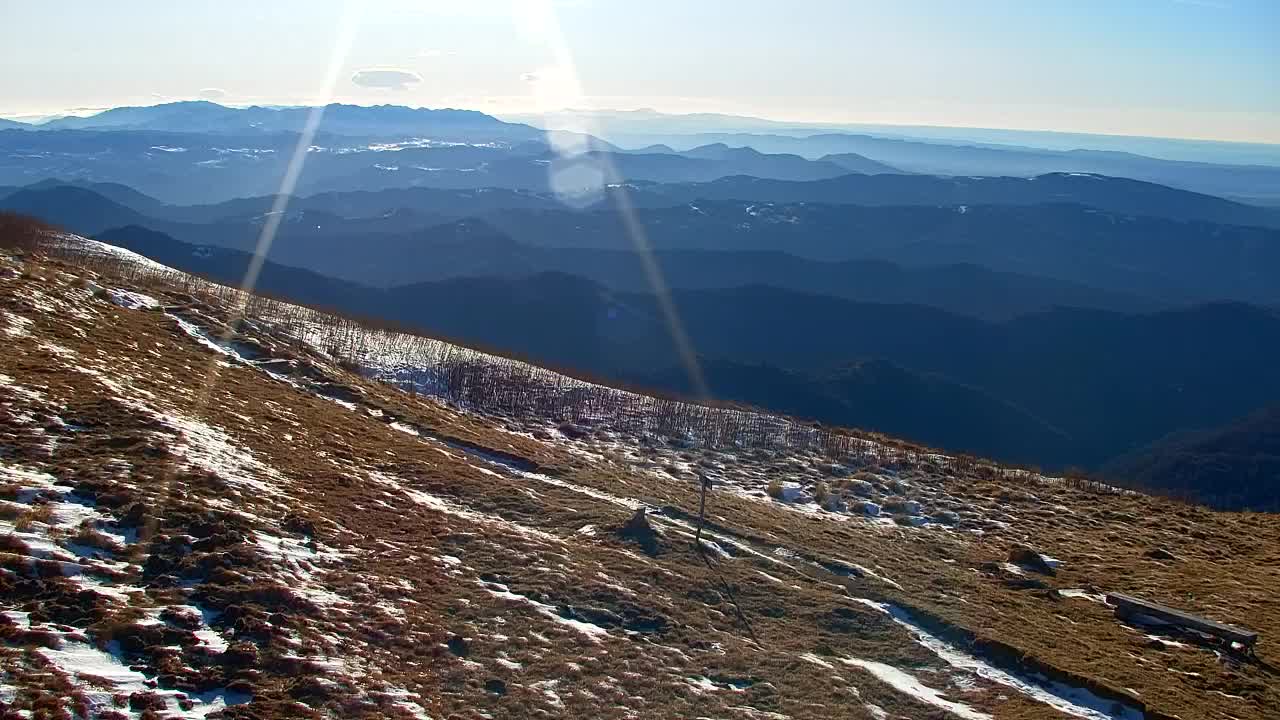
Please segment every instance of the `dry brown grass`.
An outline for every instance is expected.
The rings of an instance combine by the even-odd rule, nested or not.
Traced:
[[[767,487],[766,491],[769,496],[777,500],[781,500],[783,497],[783,484],[781,480],[777,478],[772,478]]]
[[[28,509],[24,504],[7,501],[0,502],[0,520],[14,520],[27,514]]]
[[[15,529],[26,532],[31,530],[39,523],[43,524],[48,522],[51,517],[51,509],[48,505],[42,504],[34,504],[27,507],[25,511],[20,514],[14,522]]]
[[[81,526],[69,540],[75,544],[107,551],[115,551],[121,549],[115,539],[90,526]]]
[[[826,483],[820,481],[815,485],[813,493],[814,501],[821,506],[826,504],[829,497],[829,491]]]

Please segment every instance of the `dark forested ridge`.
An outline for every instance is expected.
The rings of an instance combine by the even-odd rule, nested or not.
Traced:
[[[1244,418],[1212,430],[1175,433],[1134,452],[1126,454],[1106,464],[1101,472],[1111,480],[1131,487],[1181,494],[1189,499],[1224,508],[1250,508],[1263,511],[1280,511],[1280,404],[1251,414]]]
[[[1280,380],[1270,359],[1280,356],[1280,314],[1243,304],[1214,304],[1143,314],[1060,308],[1004,322],[986,322],[921,305],[873,304],[764,286],[746,286],[713,290],[676,290],[672,296],[694,348],[707,360],[709,381],[717,396],[832,423],[854,423],[944,447],[1051,466],[1096,465],[1194,423],[1224,422],[1254,410],[1263,399],[1280,397]],[[461,278],[380,289],[342,282],[311,272],[268,262],[258,282],[263,291],[400,324],[486,348],[503,350],[532,360],[679,392],[688,390],[661,311],[651,294],[615,292],[586,279],[557,272],[514,277]],[[142,228],[125,228],[99,236],[179,268],[238,284],[250,257],[241,251],[192,247]],[[1232,348],[1232,353],[1204,353],[1201,348]]]
[[[941,375],[913,371],[884,360],[866,360],[820,371],[788,370],[765,364],[754,364],[704,358],[699,366],[712,396],[720,400],[742,403],[804,418],[816,418],[827,424],[866,428],[933,446],[1031,464],[1068,451],[1072,442],[1067,434],[1029,412],[980,389],[954,382]],[[697,394],[683,368],[672,368],[656,373],[638,373],[628,378],[635,384],[693,397]]]
[[[1080,205],[886,206],[764,203],[722,200],[636,210],[644,241],[657,252],[700,251],[680,257],[694,264],[671,272],[688,288],[760,283],[881,302],[919,302],[994,318],[1061,305],[1135,311],[1224,299],[1280,306],[1280,230],[1153,217],[1119,215]],[[450,219],[447,199],[438,195],[424,208],[371,215],[339,215],[344,202],[383,208],[387,202],[363,196],[301,203],[283,219],[271,259],[364,284],[386,286],[478,274],[511,275],[550,271],[575,273],[621,289],[634,289],[641,262],[635,256],[636,240],[614,210],[548,209],[542,196],[503,191],[492,199],[459,201],[477,209],[473,217]],[[0,208],[28,212],[87,235],[130,223],[157,229],[184,242],[248,250],[255,247],[264,218],[263,202],[226,208],[232,215],[210,222],[149,218],[84,186],[25,189],[0,198]],[[817,265],[870,260],[888,262],[916,272],[899,287],[862,281],[856,273],[844,280],[842,269]],[[764,253],[791,255],[771,275]],[[995,274],[945,270],[955,265],[980,267]],[[1008,312],[991,309],[1006,288]],[[954,308],[947,304],[958,292],[970,294]],[[570,249],[616,252],[569,253]],[[516,205],[504,209],[502,196]]]
[[[761,133],[703,133],[683,136],[683,144],[666,135],[649,136],[645,141],[674,143],[678,147],[715,143],[751,147],[765,153],[790,153],[816,158],[845,153],[855,153],[909,173],[963,177],[983,177],[998,176],[1031,177],[1056,172],[1086,173],[1128,178],[1225,197],[1251,198],[1258,201],[1280,198],[1280,169],[1273,164],[1226,164],[1158,159],[1134,153],[1080,148],[1060,150],[979,143],[953,143],[915,138],[881,137],[855,133],[806,133],[799,136]]]
[[[898,174],[860,174],[803,182],[743,176],[726,177],[711,182],[661,185],[639,188],[643,202],[655,202],[649,196],[669,197],[672,201],[725,200],[750,200],[786,203],[808,202],[873,206],[926,206],[1078,204],[1121,214],[1246,225],[1280,226],[1280,214],[1270,209],[1132,179],[1084,173],[1049,173],[1031,177],[952,177]]]

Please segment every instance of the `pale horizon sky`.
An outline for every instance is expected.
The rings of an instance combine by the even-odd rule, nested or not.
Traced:
[[[202,98],[233,105],[334,102],[468,108],[499,114],[546,112],[565,108],[652,109],[672,113],[716,112],[801,122],[862,123],[999,128],[1280,143],[1280,3],[1269,0],[1093,0],[1026,2],[1015,0],[861,2],[856,0],[765,1],[471,0],[461,3],[420,0],[180,3],[139,0],[117,3],[49,0],[41,3],[6,3],[0,14],[9,32],[0,48],[0,117],[16,118]]]

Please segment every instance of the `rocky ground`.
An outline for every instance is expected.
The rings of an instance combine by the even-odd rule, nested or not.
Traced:
[[[432,385],[397,363],[351,364],[264,321],[227,329],[236,309],[170,280],[13,252],[0,258],[0,680],[0,717],[805,718],[1272,718],[1279,717],[1280,519],[1270,514],[1226,513],[943,457],[925,450],[839,457],[823,450],[701,444],[608,414],[497,413],[431,396]],[[1140,596],[1261,632],[1255,658],[1170,628],[1120,622],[1102,596],[1109,591]],[[700,483],[711,481],[702,544],[695,544]]]

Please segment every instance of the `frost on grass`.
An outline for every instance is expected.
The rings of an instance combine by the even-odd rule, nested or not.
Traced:
[[[508,587],[499,583],[480,581],[481,587],[495,598],[526,604],[532,607],[540,614],[556,623],[575,631],[592,640],[598,642],[610,636],[609,632],[604,628],[592,623],[565,617],[560,613],[556,607],[534,600],[526,596],[511,592]]]

